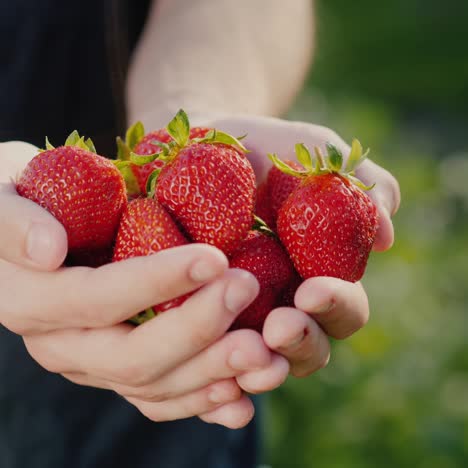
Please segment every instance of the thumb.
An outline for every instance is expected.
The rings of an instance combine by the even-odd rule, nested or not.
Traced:
[[[389,249],[393,245],[394,239],[394,230],[392,221],[392,217],[399,209],[401,197],[399,185],[394,176],[387,171],[370,160],[366,160],[357,170],[357,175],[365,184],[370,185],[375,183],[375,187],[367,193],[373,200],[377,208],[379,215],[379,225],[373,249],[377,251],[384,251]]]
[[[0,223],[2,227],[0,231],[0,259],[19,265],[41,270],[54,270],[62,264],[67,252],[67,237],[64,227],[49,213],[38,205],[31,201],[21,197],[17,194],[13,180],[19,173],[26,162],[26,154],[34,155],[37,151],[34,147],[25,143],[13,142],[0,145],[0,155],[3,163],[0,169]]]

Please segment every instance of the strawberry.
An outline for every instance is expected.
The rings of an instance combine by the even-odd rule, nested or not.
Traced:
[[[304,145],[296,145],[297,158],[305,168],[302,172],[293,169],[273,155],[268,155],[274,164],[283,171],[301,179],[299,187],[294,190],[284,203],[279,211],[277,226],[279,237],[286,248],[299,274],[304,278],[319,276],[332,276],[356,283],[363,275],[375,239],[378,222],[376,208],[370,198],[362,189],[371,190],[354,177],[354,170],[366,157],[359,142],[354,140],[346,167],[342,169],[343,157],[340,151],[332,144],[327,145],[328,152],[325,158],[316,147],[316,158],[312,157]]]
[[[271,229],[274,229],[274,225],[276,224],[276,220],[272,210],[270,199],[269,188],[265,180],[264,182],[257,187],[256,192],[255,212],[257,216],[263,220]]]
[[[270,228],[276,231],[276,222],[279,210],[284,202],[290,194],[297,188],[300,183],[300,179],[282,171],[273,166],[269,171],[265,182],[261,185],[257,191],[257,195],[256,214],[265,221]],[[293,169],[299,171],[303,169],[301,165],[294,161],[287,160],[283,162]]]
[[[124,180],[112,162],[97,154],[91,140],[86,141],[74,131],[68,138],[64,146],[55,148],[46,140],[46,150],[41,152],[30,161],[17,181],[16,187],[18,194],[37,203],[49,211],[64,227],[67,233],[69,253],[81,250],[108,248],[113,243],[122,211],[127,203]]]
[[[255,300],[245,309],[241,313],[230,327],[230,331],[241,329],[252,329],[262,334],[263,326],[267,316],[275,307],[278,294],[272,287],[264,287],[259,293]]]
[[[147,256],[165,249],[189,243],[171,217],[155,199],[149,198],[138,198],[129,202],[122,216],[114,249],[113,261],[115,262],[138,256]],[[184,296],[156,305],[133,318],[133,323],[141,323],[161,312],[181,304],[189,295]]]
[[[132,149],[135,154],[142,155],[150,155],[158,152],[162,149],[157,143],[169,143],[172,141],[172,137],[168,134],[167,130],[163,128],[151,132],[145,135]],[[134,166],[138,168],[142,166]]]
[[[155,189],[155,197],[182,226],[193,241],[212,244],[227,253],[231,252],[246,235],[253,223],[253,210],[255,191],[255,177],[252,166],[244,154],[246,150],[237,139],[220,131],[212,130],[203,138],[189,139],[190,133],[189,120],[182,109],[169,124],[167,130],[174,140],[158,156],[166,162],[157,177],[153,177],[149,182]]]
[[[134,157],[138,155],[145,156],[149,156],[161,151],[161,144],[167,144],[173,141],[166,129],[159,129],[146,134],[142,122],[138,122],[129,128],[126,134],[125,143],[118,136],[117,140],[119,160],[131,160],[132,152]],[[164,162],[158,158],[153,161],[142,165],[129,163],[131,174],[127,174],[126,181],[130,189],[131,195],[147,195],[146,185],[149,175],[156,170],[162,168]],[[203,127],[194,127],[190,132],[190,139],[204,137],[210,129]]]
[[[84,266],[88,267],[95,268],[102,266],[106,264],[111,263],[113,254],[113,244],[105,247],[94,249],[90,248],[82,249],[77,249],[71,252],[69,252],[64,262],[65,266]]]
[[[125,180],[129,198],[134,198],[141,195],[146,196],[146,185],[148,177],[154,170],[159,169],[164,165],[163,161],[156,159],[147,164],[136,164],[131,161],[131,155],[150,155],[161,150],[157,143],[166,144],[173,140],[164,128],[150,133],[145,136],[145,130],[142,122],[137,122],[126,131],[125,142],[117,136],[117,160],[114,162],[121,172]]]
[[[148,134],[134,147],[133,152],[139,155],[150,155],[160,151],[160,147],[155,142],[164,143],[169,143],[172,139],[165,129],[159,129]],[[138,183],[139,189],[142,195],[146,195],[146,183],[149,176],[154,170],[159,169],[164,165],[163,161],[157,159],[152,162],[141,166],[140,165],[132,164],[132,171],[136,178]]]
[[[302,279],[298,273],[294,270],[294,272],[290,280],[287,285],[278,297],[276,302],[275,307],[295,307],[295,301],[294,303],[295,294],[302,282]]]
[[[157,143],[169,143],[173,140],[165,128],[163,128],[146,134],[133,148],[133,152],[138,155],[150,155],[161,151],[161,146]],[[190,139],[201,138],[205,137],[208,132],[213,129],[202,127],[195,127],[190,129]]]
[[[250,231],[245,239],[240,242],[230,258],[230,268],[242,268],[252,273],[258,280],[260,287],[259,294],[252,304],[241,313],[234,322],[230,329],[251,328],[261,332],[265,318],[274,307],[277,300],[281,295],[293,276],[293,266],[286,252],[277,239],[270,234],[257,231]]]

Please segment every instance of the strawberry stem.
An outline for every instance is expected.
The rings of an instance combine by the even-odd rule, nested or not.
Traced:
[[[126,133],[125,142],[130,151],[133,151],[134,149],[143,138],[145,134],[145,128],[141,121],[137,121],[136,123],[129,127]]]
[[[166,128],[169,134],[176,142],[179,147],[183,148],[187,143],[189,139],[190,131],[190,125],[188,117],[186,113],[183,109],[180,109],[175,116],[169,123]]]
[[[156,169],[148,176],[146,184],[146,189],[148,198],[154,198],[156,189],[157,180],[161,171],[161,169]]]
[[[271,237],[275,237],[276,238],[277,236],[266,223],[266,222],[262,220],[259,216],[255,215],[254,216],[254,223],[252,227],[252,230],[260,232],[267,235]]]
[[[362,146],[358,140],[354,138],[345,168],[343,168],[344,157],[341,151],[334,145],[328,142],[326,145],[327,153],[324,157],[319,147],[315,145],[313,157],[305,145],[301,143],[295,145],[295,150],[298,161],[301,163],[305,170],[299,171],[292,168],[283,161],[275,154],[268,154],[267,156],[278,169],[284,173],[297,177],[301,177],[316,176],[326,174],[337,174],[346,179],[361,189],[367,191],[372,189],[375,185],[367,186],[355,176],[354,170],[368,157],[369,149],[363,154]]]

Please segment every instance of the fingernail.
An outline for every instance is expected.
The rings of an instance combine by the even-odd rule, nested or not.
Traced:
[[[259,288],[258,284],[253,275],[245,271],[239,271],[236,279],[231,280],[225,292],[224,299],[225,305],[227,309],[234,313],[238,313],[248,306],[254,299],[258,293]]]
[[[228,360],[228,363],[233,369],[238,370],[249,370],[250,368],[248,361],[244,353],[240,350],[236,350],[231,353],[231,354]]]
[[[53,247],[53,240],[49,230],[44,224],[33,224],[28,232],[26,242],[26,252],[29,258],[34,262],[41,265],[49,263],[50,257],[50,252]]]
[[[219,271],[214,264],[205,260],[200,260],[194,264],[190,270],[190,276],[193,281],[200,282],[206,282],[216,277]]]

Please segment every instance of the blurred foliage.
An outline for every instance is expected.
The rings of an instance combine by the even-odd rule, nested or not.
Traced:
[[[460,109],[460,102],[468,103],[468,64],[466,26],[468,15],[468,2],[457,0],[393,0],[389,2],[377,2],[373,0],[362,0],[356,3],[345,0],[316,0],[318,15],[318,50],[314,72],[311,76],[311,82],[322,87],[336,91],[366,94],[390,100],[397,106],[448,109]]]
[[[331,127],[348,140],[355,136],[371,148],[372,157],[395,175],[400,182],[403,202],[395,221],[396,240],[391,252],[372,254],[364,282],[369,295],[372,312],[369,324],[351,339],[333,343],[332,359],[328,367],[306,380],[291,379],[270,397],[271,411],[267,425],[269,463],[275,468],[387,468],[453,468],[465,466],[468,459],[468,335],[467,331],[468,279],[468,140],[465,135],[467,115],[459,111],[461,103],[468,104],[468,42],[460,37],[468,18],[468,2],[402,1],[387,2],[327,0],[319,3],[317,57],[307,87],[291,113],[291,118],[320,123]]]

